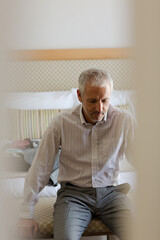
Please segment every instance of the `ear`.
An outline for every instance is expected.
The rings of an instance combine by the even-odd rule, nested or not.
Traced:
[[[79,88],[77,91],[77,95],[80,102],[82,103],[82,98]]]

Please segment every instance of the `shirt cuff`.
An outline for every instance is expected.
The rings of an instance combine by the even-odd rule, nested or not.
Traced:
[[[34,206],[24,205],[22,204],[20,207],[20,212],[19,217],[22,218],[30,219],[34,219]]]

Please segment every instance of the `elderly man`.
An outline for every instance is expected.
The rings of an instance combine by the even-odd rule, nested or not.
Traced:
[[[38,228],[37,224],[33,219],[33,211],[37,198],[38,193],[46,184],[50,176],[54,162],[55,157],[61,145],[61,152],[59,162],[59,173],[58,180],[61,185],[54,208],[54,240],[79,240],[94,215],[98,218],[105,224],[122,240],[127,238],[127,231],[130,224],[131,214],[130,204],[127,195],[129,188],[128,184],[116,185],[116,181],[119,173],[119,162],[123,155],[129,156],[129,149],[134,137],[134,120],[131,114],[117,108],[113,108],[110,104],[110,100],[113,84],[111,77],[104,71],[96,69],[90,69],[81,73],[79,80],[79,88],[77,91],[78,98],[81,104],[75,108],[63,112],[56,116],[48,127],[43,137],[38,151],[35,157],[26,179],[24,191],[24,200],[21,207],[21,217],[19,225],[25,236],[31,237],[33,228],[35,234]]]

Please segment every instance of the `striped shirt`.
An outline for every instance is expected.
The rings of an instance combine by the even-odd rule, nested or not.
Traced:
[[[84,187],[104,187],[116,184],[116,182],[119,172],[120,161],[124,158],[124,153],[129,160],[129,149],[134,137],[134,120],[131,114],[123,110],[117,108],[113,108],[110,104],[106,117],[101,121],[93,125],[85,121],[82,111],[82,105],[77,106],[79,107],[62,112],[55,117],[50,124],[45,132],[36,155],[27,175],[25,183],[23,202],[21,206],[21,217],[26,218],[33,218],[33,213],[34,205],[38,199],[38,194],[48,181],[53,167],[55,157],[59,150],[60,145],[61,147],[61,152],[59,162],[59,171],[58,182],[69,182],[77,186]]]

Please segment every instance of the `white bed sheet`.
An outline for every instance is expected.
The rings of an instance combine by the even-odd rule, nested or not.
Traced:
[[[120,172],[120,173],[117,180],[117,184],[129,183],[130,185],[130,191],[128,191],[133,193],[136,192],[137,180],[137,173],[135,172]]]

